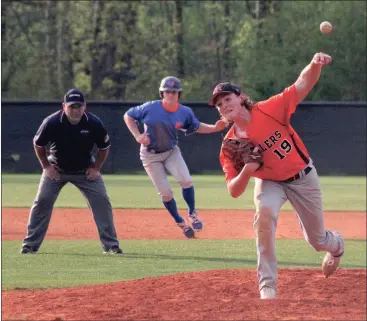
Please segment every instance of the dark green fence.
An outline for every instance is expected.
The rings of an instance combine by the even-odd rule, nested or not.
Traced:
[[[304,141],[320,174],[325,175],[366,175],[366,114],[367,106],[366,102],[302,102],[292,118],[292,124]],[[2,171],[22,173],[40,172],[40,167],[33,150],[32,139],[42,121],[45,117],[61,108],[61,101],[2,101]],[[98,116],[104,123],[111,137],[112,149],[103,169],[103,173],[127,173],[143,170],[139,157],[139,146],[128,131],[123,120],[123,115],[127,109],[140,104],[139,102],[91,101],[88,105],[88,110]],[[222,134],[203,135],[197,134],[186,137],[179,132],[179,145],[192,174],[221,170],[218,158]],[[204,103],[190,102],[182,102],[191,108],[201,122],[213,123],[219,118],[216,109],[208,106]]]

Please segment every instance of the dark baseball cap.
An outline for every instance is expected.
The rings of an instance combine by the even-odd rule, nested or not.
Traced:
[[[64,98],[64,102],[67,106],[74,105],[79,105],[80,107],[84,105],[85,103],[84,96],[82,92],[80,90],[76,89],[71,89],[65,94]]]
[[[223,82],[225,83],[220,83],[215,87],[213,91],[212,96],[209,101],[209,105],[214,106],[215,106],[215,101],[217,97],[221,94],[226,93],[234,93],[238,95],[239,95],[242,93],[240,87],[236,85],[229,82]]]
[[[180,80],[178,78],[171,76],[169,76],[162,79],[159,89],[159,91],[175,91],[180,92],[182,91],[181,84]]]

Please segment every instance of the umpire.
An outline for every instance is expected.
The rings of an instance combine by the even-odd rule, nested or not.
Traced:
[[[91,113],[85,111],[86,107],[83,93],[76,89],[71,89],[64,95],[63,109],[46,117],[37,132],[33,140],[35,152],[43,169],[43,173],[41,177],[37,195],[32,206],[29,217],[27,235],[23,241],[21,254],[30,254],[38,251],[44,239],[49,225],[54,204],[62,188],[69,182],[76,186],[82,193],[86,199],[89,207],[92,211],[102,245],[105,253],[122,254],[117,237],[113,220],[112,207],[101,175],[100,170],[109,153],[110,144],[109,137],[100,119]],[[91,155],[95,143],[98,148],[96,159]],[[47,157],[46,146],[50,142],[49,156]]]

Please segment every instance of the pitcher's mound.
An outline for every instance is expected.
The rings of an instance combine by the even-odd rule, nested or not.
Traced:
[[[14,319],[35,320],[286,320],[301,320],[366,320],[366,270],[341,270],[326,280],[319,269],[279,269],[278,295],[276,300],[260,300],[257,285],[257,275],[255,270],[222,270],[185,273],[154,278],[145,278],[136,280],[93,286],[60,289],[31,291],[3,291],[3,320]]]

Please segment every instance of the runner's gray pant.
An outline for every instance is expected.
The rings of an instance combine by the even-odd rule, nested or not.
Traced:
[[[55,202],[62,188],[69,182],[76,186],[81,192],[86,199],[88,206],[91,210],[97,227],[100,239],[104,250],[108,250],[112,246],[119,245],[114,225],[113,218],[112,207],[102,177],[100,177],[96,180],[87,180],[85,174],[68,174],[60,173],[60,181],[53,180],[44,174],[41,177],[37,195],[35,199],[29,215],[27,235],[23,241],[23,246],[27,245],[38,250],[42,243],[46,234],[50,221]]]
[[[183,188],[188,188],[192,186],[192,179],[187,166],[183,158],[179,147],[177,146],[170,150],[162,153],[156,154],[151,153],[142,145],[140,152],[140,158],[147,173],[157,190],[163,202],[167,202],[173,198],[173,193],[172,188],[168,180],[167,170]]]

